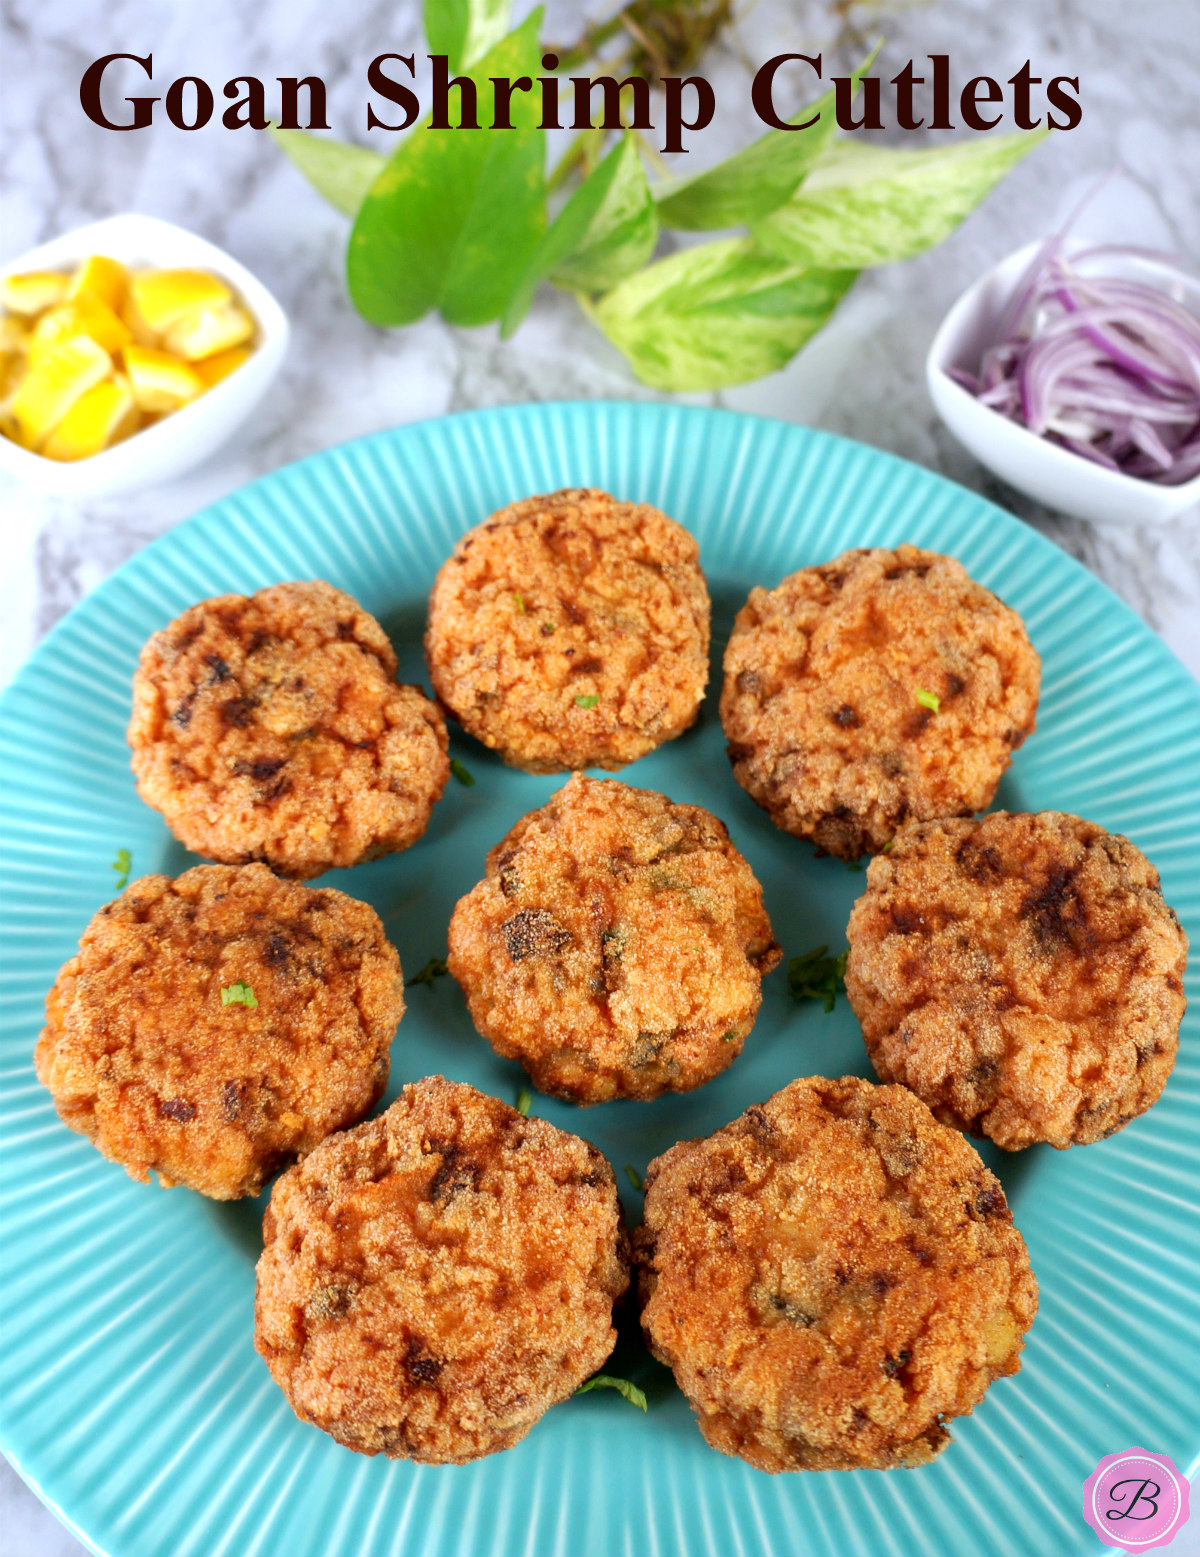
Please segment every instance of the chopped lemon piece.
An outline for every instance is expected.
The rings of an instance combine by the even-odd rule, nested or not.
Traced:
[[[0,358],[0,410],[9,409],[8,404],[26,375],[28,365],[26,356],[16,353],[1,353]]]
[[[50,436],[41,451],[46,458],[62,461],[74,461],[90,457],[102,451],[137,429],[139,418],[130,384],[124,376],[117,375],[92,387],[77,400]]]
[[[250,350],[242,345],[222,351],[198,361],[194,365],[196,371],[208,387],[212,387],[229,376],[248,360],[251,354]]]
[[[20,320],[13,316],[0,316],[0,411],[7,411],[9,401],[26,373],[28,366],[29,334]]]
[[[124,297],[129,278],[128,271],[120,262],[102,255],[92,255],[82,261],[71,280],[66,294],[69,299],[88,293],[113,310],[118,309]]]
[[[78,399],[111,372],[112,361],[108,351],[84,334],[63,340],[46,347],[21,384],[13,400],[12,411],[27,447],[38,447],[63,418]]]
[[[70,279],[67,275],[54,272],[35,272],[8,276],[0,282],[0,301],[7,309],[19,314],[34,315],[64,299]]]
[[[10,315],[0,316],[0,354],[24,355],[28,350],[30,333],[21,319]]]
[[[254,332],[254,321],[246,310],[232,303],[216,308],[203,307],[188,315],[167,332],[164,338],[166,348],[190,361],[196,361],[241,344],[250,339]]]
[[[126,296],[120,311],[122,322],[129,328],[134,342],[139,346],[158,347],[160,340],[159,333],[150,327],[141,314],[131,293]]]
[[[31,361],[36,362],[45,350],[60,341],[82,335],[90,337],[111,354],[116,354],[132,340],[131,331],[108,305],[92,294],[82,293],[72,300],[49,309],[38,321],[33,330],[30,342]]]
[[[21,447],[32,450],[33,446],[26,438],[10,409],[0,409],[0,434]]]
[[[149,329],[164,333],[197,308],[217,307],[231,300],[232,294],[228,286],[217,277],[205,271],[180,269],[176,270],[147,270],[135,273],[130,284],[130,296]]]
[[[124,353],[125,364],[137,406],[144,411],[172,411],[196,397],[205,387],[203,380],[190,366],[165,352],[129,344]]]
[[[0,279],[0,435],[50,459],[69,461],[85,459],[183,407],[241,367],[252,353],[256,322],[224,280],[203,270],[141,270],[131,275],[121,262],[101,254],[83,258],[72,273],[32,272]],[[113,359],[124,360],[124,374],[116,368]]]

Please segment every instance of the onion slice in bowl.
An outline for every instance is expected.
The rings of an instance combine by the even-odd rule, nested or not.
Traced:
[[[1200,319],[1165,289],[1102,271],[1131,259],[1153,261],[1166,287],[1182,291],[1190,282],[1169,257],[1136,248],[1104,244],[1067,255],[1062,234],[1043,243],[1005,308],[995,343],[984,352],[976,374],[950,368],[949,375],[990,408],[1084,457],[1124,474],[1163,484],[1181,484],[1200,472]]]

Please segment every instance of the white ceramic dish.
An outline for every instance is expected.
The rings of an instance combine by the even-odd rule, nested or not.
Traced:
[[[257,322],[257,345],[245,364],[188,406],[93,457],[63,464],[28,451],[0,436],[0,465],[24,483],[49,493],[91,498],[149,486],[181,474],[204,459],[238,428],[262,398],[278,370],[286,350],[290,326],[277,300],[256,277],[216,245],[161,219],[130,213],[110,217],[71,231],[0,266],[0,276],[35,270],[65,270],[89,254],[104,254],[132,266],[187,267],[207,269],[222,277],[238,292]]]
[[[1039,436],[984,405],[947,374],[950,367],[976,372],[982,351],[995,340],[1001,312],[1040,245],[1037,240],[1009,255],[964,292],[946,315],[933,340],[926,362],[927,385],[937,411],[954,436],[996,475],[1024,493],[1058,510],[1098,524],[1132,526],[1165,521],[1200,502],[1200,476],[1176,486],[1161,485],[1108,470]],[[1200,314],[1200,280],[1179,285],[1177,273],[1149,259],[1128,257],[1113,265],[1111,273],[1156,286]],[[1068,252],[1090,246],[1081,240],[1068,244]]]

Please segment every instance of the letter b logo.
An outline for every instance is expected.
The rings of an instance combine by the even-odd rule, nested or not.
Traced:
[[[1134,1554],[1169,1544],[1188,1519],[1189,1484],[1168,1457],[1137,1447],[1104,1458],[1084,1484],[1083,1517],[1105,1544]]]

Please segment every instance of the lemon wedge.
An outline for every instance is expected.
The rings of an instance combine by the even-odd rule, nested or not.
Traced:
[[[86,294],[95,298],[112,310],[118,310],[125,295],[129,277],[126,267],[116,260],[100,255],[91,255],[82,261],[70,281],[66,295],[70,299]]]
[[[214,354],[198,361],[194,365],[195,370],[207,387],[212,387],[226,378],[247,361],[252,353],[245,346],[237,346]]]
[[[163,351],[131,344],[125,348],[124,361],[136,404],[140,410],[151,412],[173,411],[202,393],[206,385],[194,369]]]
[[[89,336],[78,335],[48,345],[22,381],[13,399],[12,411],[26,447],[37,448],[64,417],[78,399],[112,371],[112,361],[108,352]]]
[[[77,399],[47,440],[41,451],[46,458],[62,461],[73,461],[88,458],[102,451],[137,429],[140,420],[129,380],[118,374],[93,386]]]
[[[36,362],[45,349],[63,340],[83,335],[94,340],[111,354],[117,354],[132,338],[131,331],[108,305],[92,294],[82,292],[72,300],[51,308],[38,320],[30,339],[30,362]]]
[[[64,274],[53,272],[35,272],[9,276],[0,281],[0,302],[11,312],[26,315],[33,315],[61,301],[65,297],[70,278]]]
[[[217,308],[231,300],[232,295],[228,286],[217,277],[205,271],[179,269],[175,270],[147,270],[136,273],[130,282],[130,296],[138,312],[148,328],[161,334],[170,329],[187,315],[200,308]]]
[[[197,361],[249,341],[254,332],[254,321],[246,310],[233,303],[228,303],[220,307],[202,307],[187,315],[166,333],[163,344],[167,349],[189,361]]]

